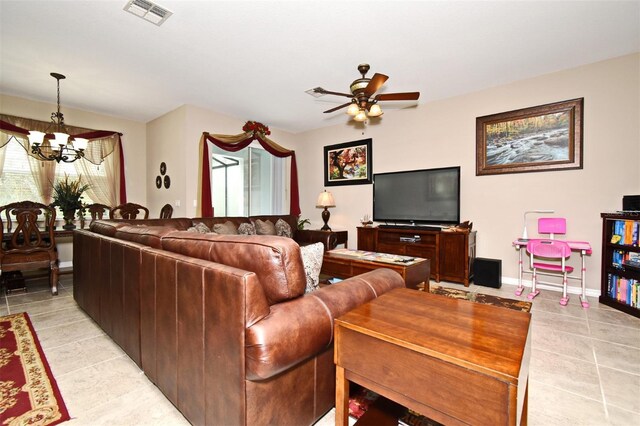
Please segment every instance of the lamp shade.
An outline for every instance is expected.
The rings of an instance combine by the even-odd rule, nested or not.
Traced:
[[[60,132],[56,132],[54,133],[55,139],[55,144],[62,146],[67,145],[68,139],[69,139],[69,135],[65,133]]]
[[[74,138],[73,143],[75,149],[82,150],[86,149],[88,142],[88,140],[84,138]]]
[[[371,117],[377,117],[383,114],[383,113],[380,106],[378,104],[374,104],[370,107],[369,114],[367,114]]]
[[[30,131],[28,137],[29,141],[33,144],[39,144],[43,143],[45,135],[47,135],[43,132],[37,131]]]
[[[354,116],[354,120],[360,122],[362,122],[366,120],[367,118],[367,116],[364,110],[363,109],[359,109],[361,110]]]
[[[335,207],[335,201],[333,195],[329,192],[325,191],[321,192],[317,200],[317,207]]]
[[[353,116],[357,115],[359,111],[359,106],[355,103],[351,103],[348,108],[347,110],[347,114]]]

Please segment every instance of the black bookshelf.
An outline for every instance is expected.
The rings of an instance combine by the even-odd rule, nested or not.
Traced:
[[[618,212],[616,213],[602,213],[601,217],[603,221],[601,292],[599,302],[636,317],[640,318],[640,308],[638,303],[640,290],[640,268],[624,263],[627,257],[640,257],[639,235],[640,231],[640,215],[636,212]],[[625,241],[625,232],[620,233],[620,221],[623,221],[625,226],[631,226],[631,238]],[[616,295],[612,294],[612,287],[619,290],[622,280],[626,281],[625,288],[631,287],[631,291],[623,292],[617,291]],[[616,222],[618,222],[618,232],[616,232]],[[637,227],[634,233],[633,226]]]

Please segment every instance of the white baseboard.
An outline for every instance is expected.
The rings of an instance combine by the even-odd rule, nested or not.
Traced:
[[[72,268],[73,266],[73,262],[71,261],[64,261],[59,263],[59,268]]]
[[[517,286],[518,284],[518,278],[506,277],[501,277],[501,282],[505,284]],[[537,288],[541,289],[554,291],[561,292],[561,287],[546,285],[541,283],[537,284]],[[566,291],[570,294],[581,294],[582,292],[581,287],[575,286],[568,286]],[[601,293],[599,289],[592,289],[586,288],[586,295],[592,297],[599,297]],[[522,282],[524,287],[532,287],[532,282],[523,279]]]

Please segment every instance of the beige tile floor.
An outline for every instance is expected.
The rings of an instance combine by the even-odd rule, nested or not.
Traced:
[[[583,311],[576,295],[572,296],[568,307],[560,307],[558,293],[543,290],[533,303],[532,350],[529,392],[529,425],[640,425],[640,319],[622,313],[591,300],[591,308]],[[72,275],[63,275],[59,295],[52,298],[44,282],[29,282],[29,293],[0,296],[0,315],[27,311],[30,316],[72,418],[69,424],[88,425],[182,425],[189,424],[133,363],[75,303],[72,297]],[[513,298],[514,286],[504,285],[500,290],[472,285],[467,290]],[[322,426],[334,425],[333,409],[316,424]],[[455,284],[441,283],[447,287],[464,288]]]

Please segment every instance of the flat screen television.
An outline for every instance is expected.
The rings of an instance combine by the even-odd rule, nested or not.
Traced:
[[[387,224],[422,225],[443,225],[458,224],[460,220],[460,166],[451,167],[373,174],[373,220]]]

